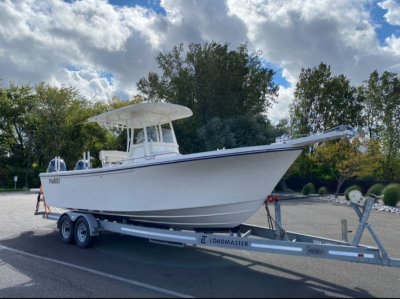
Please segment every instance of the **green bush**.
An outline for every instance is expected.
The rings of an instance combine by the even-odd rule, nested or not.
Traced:
[[[382,193],[383,193],[383,201],[385,205],[392,206],[396,206],[396,205],[400,200],[400,184],[388,184],[384,189]]]
[[[350,200],[349,197],[349,195],[348,195],[350,191],[355,190],[360,190],[358,191],[362,192],[362,190],[360,186],[356,185],[352,185],[345,189],[344,194],[344,195],[346,199],[346,200]]]
[[[328,187],[323,186],[318,189],[318,194],[321,195],[325,195],[329,193],[328,189],[326,188]]]
[[[367,192],[367,196],[368,196],[372,194],[378,196],[382,195],[383,190],[385,186],[383,184],[379,183],[377,184],[375,184],[370,187]]]
[[[316,189],[313,183],[312,182],[308,182],[310,183],[305,184],[302,189],[302,191],[301,191],[303,195],[315,194],[315,189]]]

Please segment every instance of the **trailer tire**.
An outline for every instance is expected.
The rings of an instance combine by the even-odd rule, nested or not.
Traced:
[[[78,247],[83,248],[87,248],[91,246],[91,242],[90,229],[88,222],[84,217],[80,217],[76,220],[75,227],[74,235],[75,239],[75,243]]]
[[[74,224],[73,222],[68,215],[65,215],[60,219],[59,224],[59,236],[63,243],[70,244],[73,242],[74,238]]]

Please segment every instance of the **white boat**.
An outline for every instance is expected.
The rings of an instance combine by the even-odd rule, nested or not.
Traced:
[[[41,173],[40,177],[47,205],[63,209],[87,211],[97,214],[121,216],[134,221],[159,226],[184,229],[194,229],[233,228],[249,219],[263,204],[276,185],[301,152],[304,145],[346,135],[352,132],[345,128],[338,131],[267,145],[218,150],[192,154],[180,154],[173,127],[172,121],[192,116],[192,111],[184,106],[166,103],[140,103],[107,112],[91,118],[88,120],[110,127],[117,127],[127,130],[127,151],[101,151],[99,156],[103,167]]]

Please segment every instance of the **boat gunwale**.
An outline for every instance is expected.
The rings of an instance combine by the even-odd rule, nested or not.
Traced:
[[[48,172],[40,173],[39,177],[43,178],[59,176],[65,177],[70,176],[100,175],[111,172],[117,172],[149,167],[196,161],[203,160],[223,158],[248,155],[260,154],[270,152],[277,152],[299,150],[304,148],[304,146],[291,146],[272,148],[268,145],[260,149],[246,150],[236,151],[239,149],[249,149],[249,147],[231,149],[217,151],[203,152],[204,153],[209,153],[211,154],[198,156],[200,153],[196,153],[161,159],[149,159],[144,162],[121,164],[121,165],[106,167],[94,168],[82,170],[74,170],[55,172]],[[254,146],[254,148],[258,148],[260,146]]]

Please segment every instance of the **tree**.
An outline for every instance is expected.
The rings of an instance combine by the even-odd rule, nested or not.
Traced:
[[[261,117],[256,118],[250,115],[238,115],[227,119],[222,119],[218,117],[214,117],[198,130],[198,136],[205,146],[205,150],[212,150],[225,148],[232,148],[257,145],[270,143],[274,141],[272,137],[276,135],[275,129],[269,121]]]
[[[7,89],[0,89],[0,139],[2,150],[2,156],[5,168],[11,169],[8,175],[23,174],[24,180],[24,186],[28,187],[28,180],[30,169],[32,142],[31,144],[30,134],[33,128],[29,120],[30,113],[35,104],[33,92],[32,88],[28,85],[17,86],[11,82]]]
[[[395,172],[394,167],[400,160],[400,82],[394,73],[385,72],[383,75],[383,81],[391,88],[386,91],[383,104],[383,109],[384,113],[383,117],[383,121],[385,128],[383,139],[384,149],[386,157],[384,165],[385,177],[388,179],[394,180]]]
[[[383,145],[383,150],[386,156],[383,165],[386,179],[394,180],[396,177],[396,167],[400,162],[400,82],[395,73],[384,71],[381,76],[377,71],[371,73],[368,81],[365,81],[366,85],[362,87],[365,98],[364,105],[364,113],[365,125],[367,126],[370,138],[381,140]]]
[[[351,86],[349,81],[343,74],[336,76],[331,76],[330,66],[322,63],[317,67],[312,69],[302,69],[300,75],[294,94],[294,100],[290,107],[290,115],[291,121],[295,134],[309,134],[327,130],[342,124],[355,126],[361,124],[362,97],[357,93],[357,89]]]
[[[361,87],[361,91],[364,95],[363,110],[364,124],[368,130],[369,138],[378,138],[383,129],[382,116],[383,118],[383,87],[379,77],[379,73],[375,69],[370,75],[368,80],[364,82],[367,85]]]
[[[37,160],[38,170],[42,171],[46,169],[48,162],[56,156],[61,156],[67,164],[67,168],[70,169],[74,167],[76,162],[82,157],[82,153],[88,151],[96,155],[101,147],[108,142],[112,135],[93,123],[87,123],[88,118],[106,110],[108,105],[101,103],[93,104],[80,96],[77,90],[71,87],[63,87],[59,88],[40,83],[35,88],[37,103],[32,111],[31,121],[35,129],[32,136],[34,147],[34,153]]]
[[[0,186],[10,187],[11,178],[16,175],[23,178],[24,188],[30,185],[39,186],[38,174],[46,170],[49,161],[56,156],[60,156],[66,161],[68,169],[74,168],[76,162],[81,159],[83,152],[90,151],[92,157],[96,157],[101,149],[125,149],[126,141],[122,140],[126,132],[117,136],[94,123],[88,123],[87,119],[92,116],[103,112],[109,109],[113,109],[141,101],[141,97],[133,97],[132,101],[126,102],[115,98],[107,103],[93,103],[80,96],[76,89],[69,87],[54,87],[41,82],[34,87],[27,85],[18,86],[14,84],[10,84],[9,88],[0,88]],[[101,162],[95,159],[91,162],[97,167]]]
[[[176,122],[176,131],[180,141],[183,152],[194,152],[209,149],[214,142],[206,144],[206,140],[217,140],[220,133],[214,130],[218,127],[226,129],[236,136],[234,142],[232,138],[226,138],[226,144],[219,143],[227,147],[236,144],[247,145],[246,140],[237,140],[244,135],[236,131],[239,127],[233,124],[241,121],[237,117],[244,114],[248,118],[254,118],[248,123],[255,126],[264,120],[263,115],[276,99],[278,88],[272,81],[274,73],[271,69],[263,67],[259,59],[260,53],[255,52],[250,55],[245,44],[238,47],[236,51],[229,50],[229,45],[212,42],[203,44],[190,44],[185,54],[183,45],[175,46],[170,53],[165,54],[161,53],[155,58],[161,71],[161,75],[151,72],[146,78],[142,78],[138,83],[138,89],[148,101],[165,101],[183,105],[192,109],[194,115],[189,119]],[[258,140],[263,143],[267,136],[266,136]]]
[[[363,142],[358,138],[354,138],[351,142],[347,139],[342,139],[339,141],[327,142],[317,148],[311,158],[319,167],[323,168],[333,176],[338,182],[335,194],[336,198],[343,183],[347,180],[356,177],[377,176],[381,168],[382,157],[379,143],[375,140],[370,140]]]
[[[362,123],[361,111],[363,98],[361,93],[355,88],[350,85],[350,81],[342,74],[333,77],[329,66],[321,62],[318,67],[302,69],[295,89],[293,101],[289,108],[290,121],[291,125],[291,134],[295,136],[311,134],[327,130],[340,125],[349,125],[356,126]],[[325,179],[330,176],[330,171],[329,167],[319,167],[314,163],[313,156],[314,148],[310,148],[302,153],[302,154],[292,166],[287,174],[297,174],[303,176],[317,176]]]

